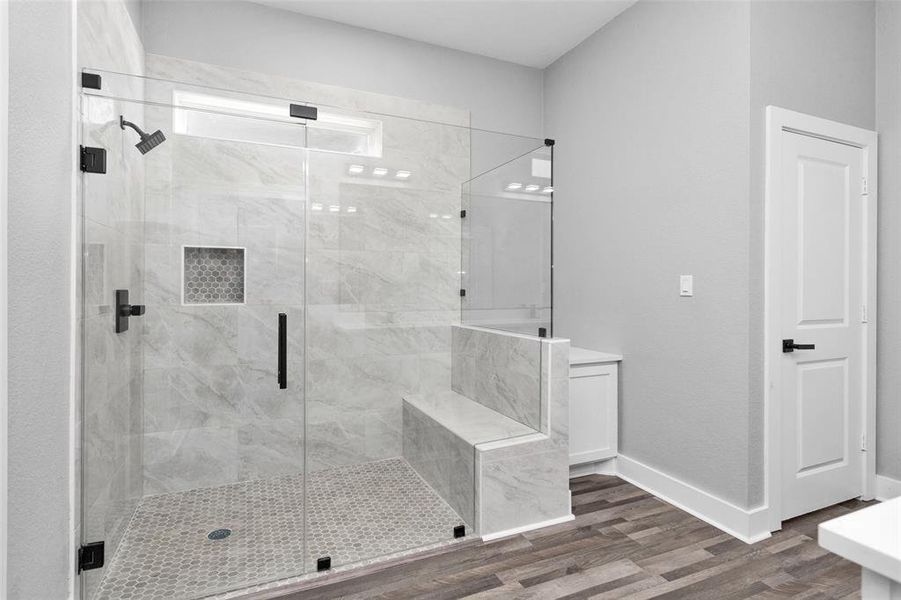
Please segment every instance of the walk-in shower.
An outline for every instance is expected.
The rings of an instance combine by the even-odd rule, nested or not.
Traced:
[[[80,194],[81,238],[81,498],[84,598],[200,598],[283,579],[302,578],[479,534],[486,513],[479,505],[479,469],[490,444],[518,436],[550,436],[547,413],[540,407],[544,359],[537,335],[550,335],[550,265],[551,147],[544,140],[473,130],[465,111],[147,55],[148,77],[96,71],[103,84],[81,94],[82,145],[106,150],[105,173],[84,172]],[[520,332],[509,351],[459,328],[462,323]],[[117,326],[123,306],[130,306],[126,329]]]

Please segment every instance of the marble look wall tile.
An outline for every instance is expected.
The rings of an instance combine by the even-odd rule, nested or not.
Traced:
[[[436,121],[464,127],[469,127],[469,112],[459,108],[442,106],[418,101],[335,86],[308,82],[256,72],[247,71],[153,54],[146,54],[147,71],[149,75],[163,79],[187,82],[223,89],[239,90],[249,93],[292,99],[356,110],[368,110],[376,113],[404,115],[409,118]]]
[[[420,476],[472,527],[475,523],[474,456],[473,447],[456,436],[447,429],[411,405],[404,402],[403,409],[403,455]]]
[[[216,428],[210,427],[181,430],[172,432],[148,433],[144,435],[144,495],[152,495],[220,485],[224,482],[238,480],[238,448],[236,431],[230,428]]]
[[[480,532],[484,534],[507,530],[529,524],[538,523],[570,515],[570,497],[568,483],[568,451],[562,447],[542,452],[529,453],[528,444],[523,444],[521,455],[492,460],[491,452],[480,456],[481,477],[479,487]]]
[[[541,347],[537,338],[500,334],[496,332],[460,326],[453,326],[453,390],[522,423],[537,430],[541,427],[541,391]]]
[[[238,455],[239,464],[237,477],[239,481],[243,481],[287,475],[303,474],[304,456],[303,434],[304,430],[302,419],[256,419],[244,421],[237,429]]]

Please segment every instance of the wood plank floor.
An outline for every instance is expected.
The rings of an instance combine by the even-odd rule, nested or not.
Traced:
[[[855,500],[786,522],[783,530],[761,543],[747,545],[692,516],[615,477],[594,475],[571,480],[575,521],[492,542],[469,545],[440,555],[414,560],[378,572],[282,596],[283,600],[297,600],[377,598],[384,599],[422,598],[444,600],[459,598],[498,599],[683,598],[720,600],[743,599],[802,599],[859,598],[860,568],[820,548],[816,542],[816,524],[869,505]]]

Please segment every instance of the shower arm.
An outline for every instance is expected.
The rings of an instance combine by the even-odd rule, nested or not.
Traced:
[[[142,140],[148,137],[148,136],[145,132],[132,122],[125,120],[121,114],[120,116],[120,128],[124,130],[126,126],[131,128],[135,130],[139,135]]]

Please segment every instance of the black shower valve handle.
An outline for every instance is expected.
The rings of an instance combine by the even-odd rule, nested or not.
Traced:
[[[116,312],[115,329],[116,333],[122,333],[128,330],[128,321],[130,317],[141,316],[145,314],[147,306],[140,304],[133,305],[129,303],[129,294],[127,289],[116,290]]]

